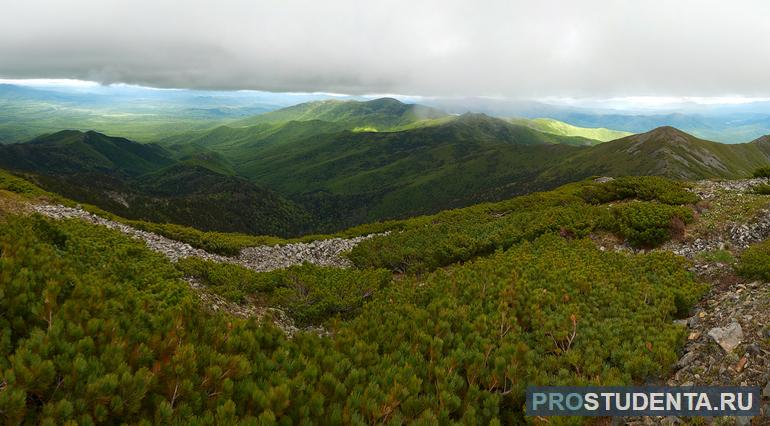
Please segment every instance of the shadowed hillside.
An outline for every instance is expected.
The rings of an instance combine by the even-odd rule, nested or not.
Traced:
[[[311,218],[304,209],[271,191],[239,177],[220,172],[229,169],[227,163],[216,153],[200,151],[184,155],[180,161],[173,158],[171,153],[156,145],[144,145],[121,138],[110,137],[96,132],[63,131],[32,140],[28,143],[0,146],[0,163],[4,168],[26,173],[43,187],[79,201],[89,203],[129,218],[181,224],[209,230],[288,236],[307,232],[311,227]]]

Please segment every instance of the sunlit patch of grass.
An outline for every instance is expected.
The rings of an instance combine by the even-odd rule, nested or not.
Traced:
[[[374,127],[368,126],[363,126],[359,127],[352,128],[352,132],[358,133],[365,132],[378,132],[378,129]]]

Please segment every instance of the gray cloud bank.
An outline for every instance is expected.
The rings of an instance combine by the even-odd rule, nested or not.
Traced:
[[[252,89],[276,91],[319,91],[349,93],[395,93],[436,96],[491,96],[526,97],[556,96],[595,97],[638,95],[770,96],[770,2],[759,0],[714,1],[710,0],[459,1],[265,0],[200,1],[196,0],[0,0],[0,78],[75,78],[110,83],[121,82],[158,87],[213,89]]]

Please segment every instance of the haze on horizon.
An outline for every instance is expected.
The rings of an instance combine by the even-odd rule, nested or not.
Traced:
[[[0,79],[71,79],[166,88],[341,93],[355,95],[386,93],[431,97],[485,97],[550,99],[568,103],[575,99],[668,101],[681,102],[715,99],[731,103],[770,98],[770,43],[770,3],[757,0],[727,2],[685,0],[676,2],[652,1],[493,1],[479,2],[437,1],[410,2],[403,0],[377,3],[342,0],[323,2],[284,0],[206,2],[170,0],[105,1],[1,0],[0,19]]]

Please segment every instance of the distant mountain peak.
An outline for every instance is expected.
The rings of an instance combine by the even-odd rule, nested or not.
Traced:
[[[671,126],[663,126],[653,129],[646,134],[665,136],[685,136],[691,138],[695,137],[675,127]]]
[[[422,119],[433,119],[447,116],[445,112],[418,104],[408,104],[390,97],[385,97],[366,101],[346,100],[318,101],[298,104],[293,106],[248,118],[241,120],[230,125],[237,127],[249,127],[257,124],[272,123],[285,123],[291,121],[303,121],[318,120],[333,123],[346,123],[350,128],[363,127],[372,127],[380,131],[408,125]]]
[[[631,135],[619,140],[637,143],[671,144],[689,143],[702,140],[677,128],[670,126],[662,126],[641,134]]]
[[[49,137],[64,136],[85,135],[85,132],[79,130],[69,129],[64,129],[66,130],[62,130],[40,137],[45,137],[45,136]]]
[[[372,105],[382,104],[385,105],[406,105],[406,104],[394,98],[390,97],[384,97],[375,99],[371,100],[365,102]]]

